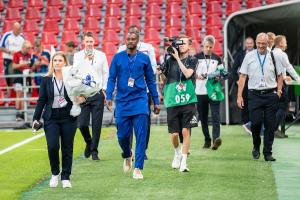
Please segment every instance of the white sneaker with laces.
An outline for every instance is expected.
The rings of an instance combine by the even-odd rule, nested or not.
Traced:
[[[128,157],[130,158],[125,158],[123,164],[123,169],[125,173],[127,173],[131,171],[132,165],[132,157]]]
[[[142,173],[140,169],[135,168],[133,172],[133,178],[136,179],[143,179],[143,177]]]
[[[52,188],[53,188],[57,187],[60,179],[60,175],[52,175],[52,176],[49,182],[49,186]]]
[[[172,167],[173,169],[177,169],[180,168],[181,158],[182,160],[182,155],[174,155],[174,158],[172,162]]]
[[[62,187],[65,188],[71,188],[72,186],[70,180],[62,180]]]
[[[186,162],[181,162],[180,167],[180,172],[189,172],[189,168],[188,170]]]

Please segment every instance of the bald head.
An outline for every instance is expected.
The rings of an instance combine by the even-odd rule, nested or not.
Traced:
[[[16,34],[16,36],[20,34],[21,32],[21,28],[22,30],[20,23],[16,22],[13,24],[13,32],[15,36]]]

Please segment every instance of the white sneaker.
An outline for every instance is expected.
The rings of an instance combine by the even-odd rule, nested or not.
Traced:
[[[72,186],[70,180],[62,180],[62,187],[65,188],[71,188]]]
[[[123,164],[123,169],[125,173],[127,173],[131,171],[132,165],[132,157],[128,157],[130,158],[125,158]]]
[[[182,155],[174,155],[174,158],[172,162],[172,167],[173,169],[177,169],[180,168],[181,158],[182,160]]]
[[[133,178],[136,179],[143,179],[143,176],[141,170],[137,168],[135,168],[133,172]]]
[[[181,162],[180,167],[180,172],[189,172],[189,168],[188,170],[186,162]]]
[[[60,179],[60,175],[52,175],[51,179],[50,180],[49,185],[52,189],[53,188],[57,187]]]

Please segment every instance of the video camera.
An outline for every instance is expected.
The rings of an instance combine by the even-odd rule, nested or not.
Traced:
[[[224,80],[228,79],[229,73],[226,71],[225,70],[223,65],[219,65],[221,66],[218,66],[216,71],[209,74],[208,74],[207,78],[210,79],[214,79],[218,77],[222,80]]]
[[[179,53],[179,45],[183,45],[184,43],[184,41],[182,40],[178,40],[180,39],[176,36],[172,36],[174,37],[166,37],[164,38],[164,42],[171,42],[171,46],[170,44],[167,48],[168,55],[169,53],[170,55],[174,53],[173,46]]]

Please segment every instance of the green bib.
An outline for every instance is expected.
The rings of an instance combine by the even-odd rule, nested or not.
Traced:
[[[212,101],[223,101],[224,99],[224,93],[222,91],[222,86],[220,82],[216,81],[215,81],[212,79],[207,81],[206,85],[208,96]]]
[[[197,99],[194,86],[192,82],[192,80],[185,80],[187,81],[175,82],[168,84],[166,84],[164,88],[164,103],[165,107],[172,107],[185,105],[193,103],[197,103]]]

